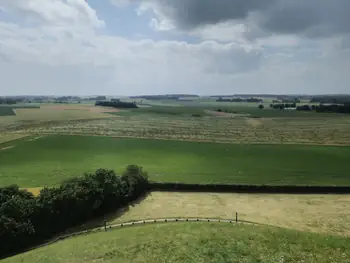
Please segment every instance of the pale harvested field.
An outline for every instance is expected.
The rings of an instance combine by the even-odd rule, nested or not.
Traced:
[[[252,118],[248,118],[246,119],[247,123],[248,124],[254,127],[258,127],[264,125],[264,121],[261,119]]]
[[[123,222],[131,220],[137,220],[157,218],[192,217],[225,218],[224,219],[235,218],[235,212],[237,211],[240,219],[265,224],[305,231],[327,233],[346,236],[350,236],[350,195],[285,195],[251,194],[228,194],[206,193],[184,193],[162,192],[153,192],[144,200],[139,204],[133,206],[120,217],[111,221],[110,223]]]
[[[38,196],[40,193],[40,191],[44,188],[40,187],[37,187],[33,188],[23,188],[29,192],[31,192],[34,196]]]
[[[16,109],[15,111],[17,116],[19,120],[37,120],[42,121],[47,120],[51,121],[58,120],[68,120],[83,119],[87,119],[102,118],[109,117],[109,115],[103,113],[98,109],[94,111],[88,108],[85,110],[75,108],[67,109],[58,109],[43,106],[45,107],[38,109]]]
[[[77,104],[73,105],[69,104],[48,104],[50,105],[45,105],[41,106],[41,109],[48,110],[56,110],[60,111],[63,110],[77,110],[90,112],[95,113],[113,112],[117,112],[121,111],[119,109],[103,107],[100,107],[92,105]]]
[[[207,116],[199,118],[180,116],[126,116],[118,116],[110,114],[119,110],[82,104],[43,104],[40,109],[16,109],[17,116],[10,116],[0,117],[0,132],[24,134],[59,134],[92,135],[121,137],[177,140],[206,141],[222,143],[253,143],[304,144],[339,145],[350,145],[350,116],[342,115],[334,115],[334,117],[309,117],[248,118],[241,115],[229,114],[222,116]]]
[[[80,120],[90,120],[110,118],[115,118],[117,117],[106,113],[109,112],[117,112],[119,110],[100,107],[96,107],[93,105],[62,105],[46,104],[48,105],[43,105],[39,108],[31,108],[15,109],[16,116],[4,116],[0,117],[0,132],[3,131],[11,132],[15,131],[18,133],[31,133],[33,132],[28,130],[33,127],[45,127],[49,123],[59,123]]]
[[[25,130],[23,131],[28,133],[93,135],[140,138],[182,140],[199,141],[206,141],[228,143],[276,143],[281,144],[285,143],[304,144],[339,145],[350,145],[350,117],[318,118],[264,118],[256,120],[248,119],[240,117],[234,118],[223,118],[211,116],[200,118],[180,117],[124,116],[119,116],[114,118],[95,120],[84,122],[76,122],[48,125]]]

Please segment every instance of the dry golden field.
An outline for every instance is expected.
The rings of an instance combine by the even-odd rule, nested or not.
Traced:
[[[163,192],[152,192],[147,198],[138,204],[132,206],[119,217],[112,219],[110,223],[123,222],[133,220],[137,220],[159,218],[194,217],[234,219],[236,211],[240,220],[245,220],[263,224],[306,231],[333,234],[346,236],[350,236],[350,195],[291,195],[269,194],[229,194],[207,193],[185,193]]]

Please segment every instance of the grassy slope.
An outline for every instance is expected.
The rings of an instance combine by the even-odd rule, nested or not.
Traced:
[[[49,136],[33,141],[26,139],[19,140],[2,144],[2,148],[10,146],[14,147],[0,152],[0,185],[6,185],[16,183],[23,187],[37,187],[57,184],[67,178],[100,168],[114,169],[119,173],[129,164],[141,164],[149,173],[151,179],[158,181],[177,181],[189,183],[236,183],[259,184],[294,184],[323,185],[327,184],[344,185],[350,185],[350,180],[348,173],[350,166],[348,159],[350,155],[350,147],[285,145],[273,145],[221,144],[154,140],[125,139],[102,137],[66,136]]]
[[[180,263],[191,262],[213,262],[217,263],[230,262],[249,262],[253,263],[290,262],[326,263],[331,262],[346,263],[350,257],[350,239],[318,235],[280,229],[247,225],[239,225],[200,223],[178,223],[176,224],[167,224],[151,225],[127,228],[72,238],[64,241],[4,260],[3,263],[14,263],[21,262],[32,263],[43,262],[47,263],[66,262],[83,263],[96,262],[163,262],[170,263],[175,262]]]

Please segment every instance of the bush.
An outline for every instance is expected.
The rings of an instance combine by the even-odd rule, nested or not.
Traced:
[[[0,240],[5,241],[0,248],[0,257],[6,255],[17,252],[53,236],[53,235],[87,221],[88,220],[119,208],[138,198],[145,193],[149,189],[148,182],[148,175],[142,168],[136,165],[129,165],[121,176],[117,176],[112,170],[99,169],[95,173],[89,174],[85,174],[84,177],[74,178],[64,182],[58,188],[46,188],[42,189],[38,197],[34,197],[30,192],[19,190],[18,186],[12,186],[0,188]]]

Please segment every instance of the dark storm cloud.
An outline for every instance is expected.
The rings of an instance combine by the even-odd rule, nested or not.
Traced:
[[[156,3],[158,8],[162,14],[174,21],[177,26],[182,29],[187,30],[193,29],[204,25],[213,24],[225,21],[234,20],[243,20],[249,17],[263,30],[273,33],[286,33],[304,35],[310,37],[331,36],[335,34],[350,33],[350,0],[146,0],[144,1]]]
[[[233,19],[245,19],[250,12],[255,11],[261,11],[265,10],[277,0],[174,0],[152,0],[159,4],[160,8],[164,11],[166,15],[170,15],[178,24],[180,26],[184,28],[193,28],[201,25],[212,24]]]
[[[310,37],[329,36],[336,34],[349,33],[350,31],[350,0],[290,0],[286,1],[279,0],[277,4],[273,6],[264,14],[264,18],[261,26],[273,32],[280,33],[289,33],[298,34],[300,33]]]

